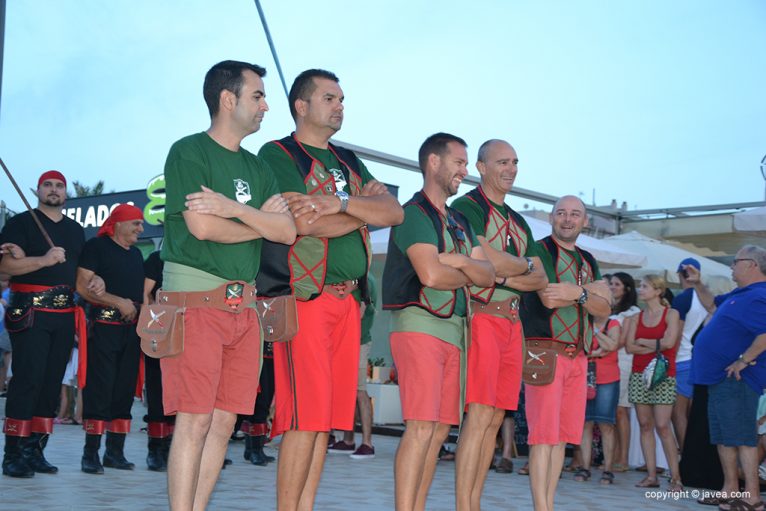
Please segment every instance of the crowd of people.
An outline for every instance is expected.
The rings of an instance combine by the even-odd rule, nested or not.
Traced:
[[[58,471],[43,455],[54,426],[62,382],[77,338],[84,441],[81,469],[91,474],[135,468],[123,453],[134,394],[147,388],[148,469],[166,472],[170,509],[205,509],[225,463],[229,440],[235,428],[245,433],[245,459],[257,466],[275,461],[262,450],[268,436],[281,436],[275,483],[278,510],[313,509],[327,452],[346,452],[360,459],[373,457],[371,405],[365,390],[370,318],[376,307],[368,225],[391,228],[382,284],[382,308],[391,312],[390,348],[397,371],[405,429],[394,460],[394,498],[397,511],[424,510],[441,448],[453,426],[461,425],[455,460],[455,499],[457,511],[478,510],[502,425],[506,447],[496,468],[510,472],[510,412],[517,409],[523,391],[529,450],[528,480],[536,511],[552,510],[568,444],[580,446],[574,479],[584,483],[593,477],[593,429],[598,428],[604,456],[600,483],[609,486],[628,465],[629,407],[635,408],[647,476],[636,486],[659,488],[655,440],[658,436],[670,469],[669,492],[683,491],[679,450],[689,447],[694,384],[708,386],[709,442],[718,446],[726,493],[738,490],[738,461],[749,498],[715,500],[721,509],[763,509],[758,487],[757,410],[766,379],[766,249],[744,246],[732,264],[735,292],[715,298],[703,284],[697,260],[683,260],[677,269],[684,289],[672,308],[666,299],[667,285],[660,276],[646,275],[637,283],[626,272],[603,276],[595,258],[576,243],[589,222],[585,204],[574,195],[558,198],[550,215],[552,235],[536,241],[525,219],[504,202],[518,173],[518,154],[509,142],[493,138],[479,146],[476,165],[482,184],[450,203],[468,172],[467,142],[454,134],[436,133],[422,143],[418,156],[424,187],[402,205],[352,151],[329,142],[342,127],[344,94],[334,73],[313,68],[297,76],[288,95],[295,132],[264,145],[256,155],[241,147],[242,140],[259,129],[267,108],[262,66],[226,60],[208,70],[202,91],[212,121],[209,128],[173,143],[165,164],[166,197],[163,248],[145,261],[135,245],[143,231],[143,211],[126,203],[114,209],[94,238],[86,241],[82,227],[61,213],[66,196],[66,176],[54,170],[41,174],[37,185],[38,208],[9,219],[0,238],[0,272],[12,275],[5,320],[13,350],[13,369],[6,404],[3,474],[14,478]],[[267,313],[276,307],[295,308],[279,318],[298,327],[288,338],[276,338]],[[157,339],[139,341],[155,325],[183,337],[182,346],[166,344],[157,358]],[[364,430],[359,449],[352,438],[357,407]],[[336,442],[330,431],[347,432]]]

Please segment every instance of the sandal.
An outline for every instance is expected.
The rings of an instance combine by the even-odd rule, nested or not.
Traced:
[[[660,486],[657,478],[651,478],[647,476],[634,486],[641,488],[659,488]]]
[[[603,471],[600,481],[600,484],[605,485],[609,485],[613,484],[615,477],[612,471]]]
[[[676,493],[683,492],[684,488],[680,480],[676,479],[671,479],[668,487],[668,491],[672,493]]]
[[[522,467],[516,472],[520,475],[524,475],[528,476],[529,474],[529,468],[528,463],[525,463],[523,467]]]
[[[701,498],[697,499],[697,503],[702,505],[717,506],[724,504],[729,504],[729,498],[724,498],[712,497],[708,496]]]
[[[580,467],[574,477],[574,480],[578,482],[584,482],[588,481],[591,477],[591,474],[590,470]]]
[[[570,462],[570,464],[566,466],[563,468],[563,472],[573,472],[575,473],[581,470],[583,467],[579,465],[571,464]]]
[[[621,472],[626,472],[629,470],[629,466],[618,463],[617,463],[613,465],[612,470],[614,472],[623,473]]]
[[[719,505],[718,509],[722,511],[764,511],[764,503],[765,502],[761,501],[756,504],[751,504],[741,499],[736,498],[723,502]]]

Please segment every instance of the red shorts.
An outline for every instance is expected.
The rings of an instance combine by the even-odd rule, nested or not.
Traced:
[[[581,352],[574,360],[566,356],[558,356],[554,381],[548,385],[541,386],[525,385],[525,410],[529,430],[528,445],[541,444],[555,445],[562,442],[579,445],[581,441],[585,417],[586,396],[587,359]]]
[[[299,332],[291,341],[274,343],[275,392],[276,412],[271,433],[275,436],[289,430],[326,432],[331,429],[352,430],[357,388],[360,341],[360,310],[358,302],[350,295],[342,299],[328,293],[324,293],[314,300],[297,302]]]
[[[460,349],[436,337],[422,333],[410,332],[391,332],[390,337],[391,350],[398,376],[403,419],[436,422],[447,424],[460,424]]]
[[[261,349],[261,334],[257,311],[249,308],[238,314],[210,308],[191,308],[186,310],[184,321],[184,350],[179,356],[160,359],[163,384],[163,405],[166,414],[185,413],[211,413],[214,408],[234,413],[249,415],[253,412],[259,381]]]
[[[476,403],[506,410],[517,410],[521,385],[522,365],[523,335],[521,322],[512,323],[509,319],[482,313],[474,314],[471,324],[471,342],[468,353],[468,359],[466,393],[466,404]]]

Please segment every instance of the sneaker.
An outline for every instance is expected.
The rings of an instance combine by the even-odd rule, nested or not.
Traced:
[[[328,447],[328,453],[337,453],[348,454],[353,453],[356,448],[356,444],[347,444],[344,440],[339,440],[332,445]]]
[[[350,456],[350,458],[355,459],[371,459],[375,457],[375,448],[366,444],[361,444]]]
[[[334,435],[330,434],[328,437],[328,449],[332,447],[336,442],[336,439]]]

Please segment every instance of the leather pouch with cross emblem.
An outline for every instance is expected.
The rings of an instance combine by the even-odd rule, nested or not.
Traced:
[[[137,332],[141,340],[141,349],[148,356],[152,358],[162,358],[175,356],[183,352],[184,344],[184,308],[173,305],[151,304],[152,305],[142,305],[137,325]]]
[[[558,350],[548,347],[541,346],[538,342],[531,340],[525,340],[524,345],[523,358],[523,366],[522,379],[525,384],[539,386],[551,384],[554,379],[558,354]]]
[[[298,323],[296,302],[294,295],[285,295],[283,296],[264,298],[258,298],[255,303],[260,320],[265,342],[281,342],[288,341],[294,337],[298,331]]]

